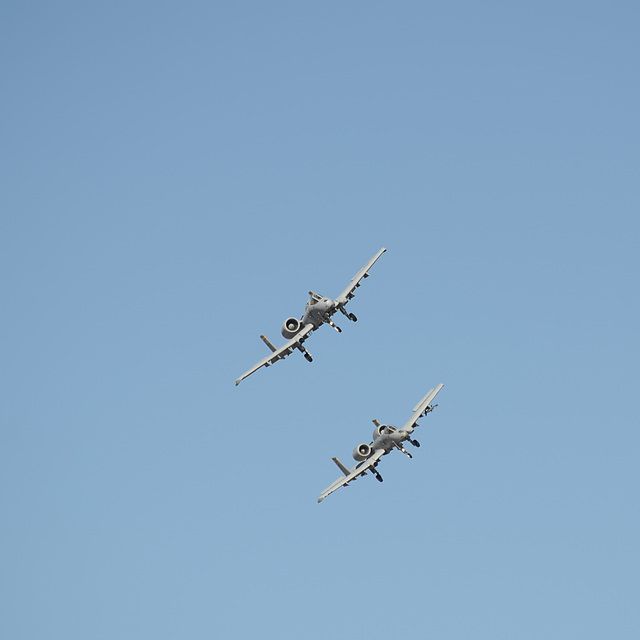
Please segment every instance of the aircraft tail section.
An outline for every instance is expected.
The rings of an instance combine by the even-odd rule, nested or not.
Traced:
[[[332,459],[346,477],[347,476],[349,475],[349,470],[346,466],[341,463],[337,457],[333,457]]]
[[[276,351],[276,347],[272,344],[266,336],[262,335],[259,336],[272,352],[274,352]]]

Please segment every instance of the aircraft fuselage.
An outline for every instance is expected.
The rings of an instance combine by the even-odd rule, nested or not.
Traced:
[[[330,312],[332,311],[335,305],[334,301],[328,298],[326,298],[310,292],[311,297],[309,299],[306,304],[304,314],[301,320],[301,326],[304,326],[309,323],[313,324],[316,328],[328,320]]]
[[[405,432],[396,429],[392,427],[393,431],[389,433],[382,433],[375,439],[371,445],[372,452],[383,448],[387,453],[396,446],[401,444],[406,439],[407,435]]]

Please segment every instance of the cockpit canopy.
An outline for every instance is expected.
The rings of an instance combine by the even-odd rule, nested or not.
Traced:
[[[384,434],[388,435],[397,431],[397,428],[394,426],[377,423],[372,435],[372,439],[374,440]]]
[[[311,291],[309,291],[310,296],[309,303],[310,305],[314,305],[319,302],[323,300],[322,296],[319,295]]]

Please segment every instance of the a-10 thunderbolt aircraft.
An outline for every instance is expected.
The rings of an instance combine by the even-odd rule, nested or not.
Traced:
[[[244,379],[263,366],[267,367],[290,354],[296,349],[303,353],[305,358],[311,363],[313,357],[302,345],[311,333],[324,323],[330,324],[336,331],[341,332],[340,328],[332,321],[331,316],[339,310],[350,320],[356,323],[357,319],[353,313],[347,313],[343,307],[355,296],[355,289],[359,287],[362,279],[368,277],[368,271],[386,250],[382,247],[352,279],[348,287],[334,300],[319,295],[310,291],[310,297],[306,304],[305,311],[300,320],[292,317],[286,319],[281,330],[283,337],[289,341],[277,349],[264,335],[260,336],[272,353],[259,362],[241,376],[235,382],[236,386]]]
[[[347,485],[360,476],[364,476],[369,470],[381,483],[383,479],[376,468],[381,458],[395,448],[401,451],[411,458],[411,454],[407,452],[402,443],[406,441],[416,447],[420,446],[419,442],[411,437],[415,427],[418,426],[418,420],[432,411],[437,405],[430,404],[444,385],[440,383],[435,389],[431,389],[418,404],[414,407],[412,416],[406,424],[400,429],[390,425],[381,424],[374,418],[375,429],[372,436],[373,440],[370,444],[362,443],[353,450],[353,457],[358,463],[350,470],[335,457],[333,459],[344,475],[324,490],[318,499],[318,503],[341,487]]]

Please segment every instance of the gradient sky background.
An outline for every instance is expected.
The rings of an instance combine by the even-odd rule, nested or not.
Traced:
[[[640,9],[636,2],[20,2],[5,0],[0,9],[1,120],[0,227],[0,376],[0,636],[11,640],[275,638],[636,639],[640,624],[638,330],[640,92],[638,84]],[[260,332],[281,345],[280,327],[287,315],[301,316],[309,288],[334,298],[382,245],[388,248],[348,307],[360,318],[339,335],[324,326],[307,341],[313,365],[296,354],[234,387],[234,379],[267,353]],[[379,466],[386,482],[362,479],[317,505],[317,495],[339,475],[331,456],[350,462],[353,446],[370,439],[372,417],[401,426],[426,390],[444,381],[438,409],[420,425],[414,460],[392,453]]]

